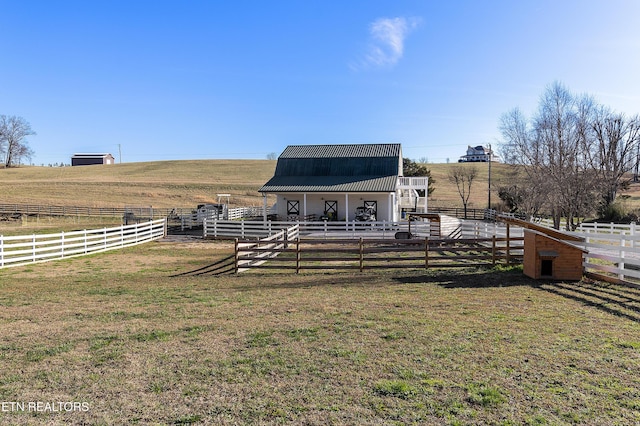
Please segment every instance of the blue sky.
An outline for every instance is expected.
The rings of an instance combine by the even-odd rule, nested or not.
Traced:
[[[0,114],[22,116],[38,134],[27,139],[34,152],[33,164],[68,163],[75,152],[109,152],[124,162],[185,159],[265,158],[291,144],[402,143],[404,156],[434,162],[456,162],[469,145],[498,144],[500,115],[516,107],[532,115],[546,86],[558,80],[575,93],[587,93],[615,110],[632,115],[640,112],[640,0],[429,1],[425,0],[273,1],[0,0],[1,32],[3,59],[0,69]]]

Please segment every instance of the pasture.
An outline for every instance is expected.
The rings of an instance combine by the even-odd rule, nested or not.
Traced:
[[[461,269],[291,274],[251,272],[233,276],[211,266],[233,254],[232,244],[198,240],[184,242],[168,239],[118,251],[0,271],[0,400],[7,402],[79,402],[89,409],[72,412],[24,412],[2,405],[1,424],[414,424],[634,424],[640,421],[640,290],[586,281],[573,283],[532,281],[516,270]]]
[[[271,160],[191,160],[130,163],[117,164],[108,166],[58,167],[27,167],[0,169],[0,186],[3,196],[2,203],[100,207],[150,206],[167,208],[194,207],[200,203],[217,202],[216,193],[231,193],[230,204],[235,207],[262,206],[262,198],[257,190],[272,177],[277,163]],[[447,174],[455,164],[427,164],[435,181],[435,189],[430,201],[434,206],[463,207],[454,184],[448,181]],[[469,208],[485,208],[487,202],[488,168],[486,163],[476,163],[479,173],[471,195]],[[498,201],[497,189],[500,182],[509,182],[510,165],[493,164],[492,174],[493,200]],[[473,164],[464,164],[463,167],[473,167]]]
[[[24,204],[50,206],[66,206],[120,208],[131,207],[177,208],[195,208],[198,204],[218,202],[217,193],[227,193],[231,195],[229,202],[231,207],[263,206],[263,201],[258,189],[272,177],[277,163],[272,160],[180,160],[115,164],[107,166],[59,167],[23,167],[6,169],[0,168],[0,188],[3,204]],[[463,208],[456,186],[446,178],[453,167],[477,167],[478,175],[472,186],[468,208],[483,209],[487,207],[488,197],[488,163],[466,163],[436,164],[430,163],[426,165],[431,172],[435,189],[429,200],[429,206]],[[499,202],[498,187],[513,184],[513,166],[492,162],[492,206]],[[640,208],[640,183],[632,183],[625,195],[624,206],[630,211]],[[276,199],[269,195],[267,204],[272,205]]]

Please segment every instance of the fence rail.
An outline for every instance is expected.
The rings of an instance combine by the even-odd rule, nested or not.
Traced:
[[[78,256],[136,245],[164,237],[166,233],[166,219],[161,219],[144,223],[108,228],[58,233],[54,234],[37,234],[26,236],[0,236],[0,268],[23,265],[31,263],[48,261],[58,259]]]
[[[352,238],[334,239],[319,239],[299,238],[295,240],[271,238],[259,241],[244,241],[236,240],[235,249],[236,271],[252,268],[263,268],[293,270],[297,273],[303,270],[351,270],[407,268],[452,267],[488,266],[500,263],[510,264],[516,261],[521,261],[523,254],[522,238],[502,238],[495,237],[478,239],[425,239],[402,240]]]
[[[0,204],[0,214],[8,215],[47,216],[72,216],[89,217],[93,216],[108,217],[123,217],[127,214],[137,217],[150,219],[167,217],[171,216],[180,218],[183,223],[183,228],[190,228],[196,226],[202,226],[203,221],[203,217],[202,213],[194,213],[195,208],[165,208],[143,207],[96,207],[74,206],[37,205],[27,204]],[[239,207],[239,208],[228,208],[228,219],[233,220],[263,216],[264,207]]]
[[[453,216],[459,218],[463,218],[475,220],[482,220],[487,218],[488,210],[486,209],[476,209],[468,208],[467,211],[466,218],[464,208],[442,207],[438,207],[429,205],[428,211],[431,213],[439,213],[448,215]]]
[[[576,244],[588,252],[584,255],[584,264],[585,272],[605,281],[620,283],[640,288],[640,234],[635,223],[627,224],[618,224],[588,223],[580,226],[573,234],[584,238],[584,242]]]
[[[293,225],[288,228],[255,242],[239,242],[238,238],[235,241],[235,272],[238,273],[241,267],[244,268],[260,266],[265,262],[278,256],[278,254],[288,247],[288,242],[299,239],[299,225]],[[240,256],[241,252],[245,256]]]
[[[426,222],[400,222],[340,222],[318,221],[310,222],[264,221],[238,221],[205,219],[203,235],[205,239],[214,238],[229,239],[238,238],[242,239],[251,238],[264,238],[291,226],[297,223],[300,232],[306,235],[322,238],[343,238],[347,237],[356,238],[362,237],[366,239],[375,238],[393,238],[396,232],[411,232],[411,234],[424,237],[431,234],[431,227],[437,225]]]
[[[0,214],[32,215],[53,216],[93,216],[116,217],[122,217],[127,213],[131,213],[139,217],[150,218],[159,217],[166,217],[172,213],[177,214],[186,213],[191,211],[191,209],[179,209],[144,207],[93,207],[71,206],[52,206],[21,204],[0,204]]]

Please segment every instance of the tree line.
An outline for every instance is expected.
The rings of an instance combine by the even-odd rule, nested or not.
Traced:
[[[20,164],[23,159],[30,159],[34,153],[29,146],[26,137],[37,134],[32,129],[30,125],[23,117],[0,115],[0,157],[5,167],[11,167]]]
[[[638,162],[640,155],[640,119],[639,115],[627,116],[598,103],[591,95],[575,95],[560,83],[556,82],[549,86],[541,97],[537,112],[528,118],[517,108],[505,113],[500,119],[500,128],[503,138],[501,153],[505,162],[517,166],[509,185],[500,187],[499,195],[512,211],[534,216],[545,213],[553,218],[555,228],[560,229],[561,218],[566,218],[565,229],[575,228],[580,219],[595,214],[604,218],[614,209],[618,195],[629,188],[631,181],[638,176]]]

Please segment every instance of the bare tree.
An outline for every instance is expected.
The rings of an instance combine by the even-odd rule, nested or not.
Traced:
[[[567,230],[575,219],[587,214],[593,203],[596,186],[595,175],[589,167],[587,161],[590,142],[590,129],[594,108],[594,101],[588,96],[576,97],[558,82],[548,87],[541,99],[538,111],[529,126],[525,117],[517,109],[502,116],[501,129],[505,142],[503,146],[503,155],[506,161],[520,165],[527,176],[528,185],[536,185],[535,190],[544,196],[544,204],[554,220],[554,227],[559,229],[561,217],[567,217]]]
[[[467,210],[468,202],[471,192],[472,183],[476,178],[478,174],[478,169],[474,166],[468,167],[460,165],[451,168],[448,175],[449,181],[456,184],[457,189],[462,201],[464,209],[464,217],[467,218]]]
[[[0,115],[0,154],[4,154],[4,164],[6,168],[20,163],[21,159],[25,158],[29,158],[33,155],[33,151],[29,147],[25,137],[36,134],[31,128],[30,124],[23,117]]]
[[[509,184],[500,186],[498,190],[498,196],[505,204],[511,213],[521,213],[531,218],[538,216],[541,210],[547,201],[545,194],[538,190],[545,182],[540,183],[532,182],[528,176],[523,172],[523,168],[515,166],[509,173],[505,180]]]
[[[614,202],[619,191],[628,189],[631,180],[628,175],[636,165],[638,160],[636,153],[640,139],[640,117],[636,116],[628,118],[623,114],[611,112],[608,108],[602,107],[596,111],[591,127],[593,141],[589,150],[589,165],[597,174],[601,190],[600,213],[602,213]]]
[[[276,160],[277,158],[277,153],[273,152],[271,152],[266,155],[267,160]]]

